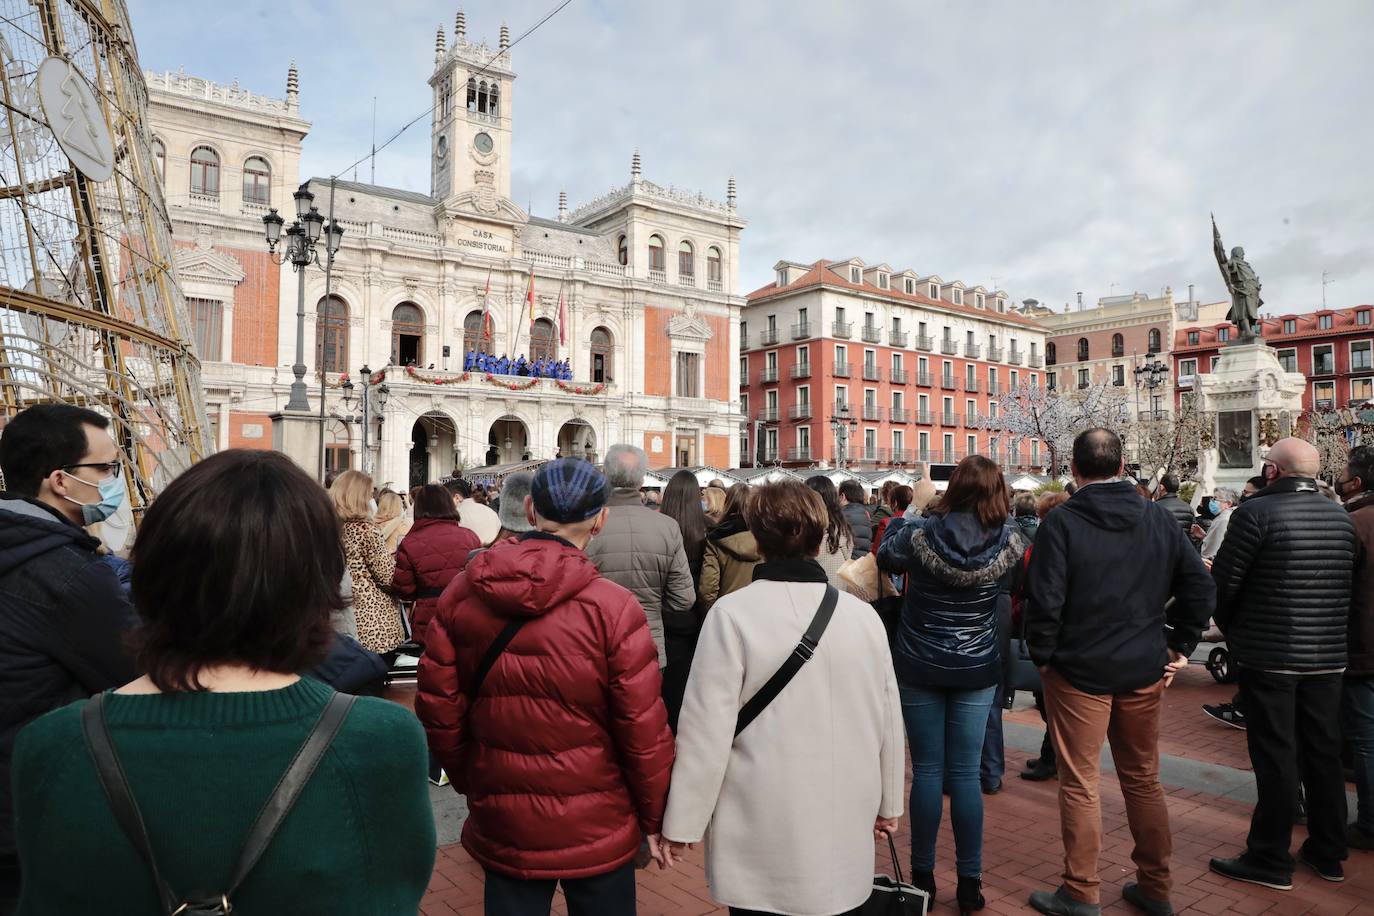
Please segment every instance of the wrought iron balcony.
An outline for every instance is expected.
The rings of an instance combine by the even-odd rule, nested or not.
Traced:
[[[777,422],[779,419],[779,409],[775,407],[765,407],[758,410],[757,419],[764,422]]]
[[[861,329],[861,338],[866,342],[875,344],[881,342],[881,327],[874,325],[870,325],[864,324]]]
[[[958,384],[956,379],[951,375],[941,377],[941,387],[946,390],[957,390]]]
[[[848,362],[836,362],[832,370],[832,375],[841,378],[849,378],[851,374]]]
[[[889,344],[894,347],[906,347],[910,336],[909,332],[894,330],[889,332]]]
[[[915,384],[921,387],[932,387],[933,383],[933,375],[928,372],[918,372],[916,375]]]
[[[882,408],[876,405],[864,404],[862,408],[862,418],[867,421],[880,421],[882,418]]]
[[[903,369],[892,369],[890,373],[890,381],[894,384],[907,384],[910,377],[910,373]]]
[[[913,422],[913,412],[904,408],[899,408],[895,407],[890,409],[890,421],[894,423],[909,423]]]
[[[811,447],[807,445],[805,446],[788,447],[787,452],[787,460],[795,462],[808,462],[812,460],[811,453]]]
[[[928,352],[932,351],[934,346],[933,338],[926,335],[918,335],[915,339],[915,347],[916,349]]]
[[[1004,348],[999,346],[994,347],[990,345],[988,352],[988,360],[1000,362],[1003,361],[1004,355]]]
[[[811,322],[806,321],[793,324],[791,330],[792,339],[796,340],[808,338],[812,336],[811,329]]]
[[[980,358],[981,352],[981,346],[977,344],[973,344],[965,343],[963,350],[965,358],[977,359]]]
[[[779,340],[779,332],[777,328],[766,328],[760,332],[760,346],[769,346],[776,345]]]
[[[863,369],[863,379],[869,381],[882,381],[882,368],[874,364],[864,364]]]
[[[760,372],[760,382],[765,384],[772,383],[776,383],[779,379],[779,372],[777,367],[764,367]]]
[[[1007,362],[1013,365],[1019,366],[1023,364],[1024,355],[1021,351],[1015,348],[1011,348],[1007,357]]]
[[[791,406],[788,412],[789,418],[794,420],[811,418],[813,414],[811,405],[808,401]]]
[[[947,355],[957,355],[957,343],[952,339],[942,339],[940,347],[942,354]]]
[[[963,387],[966,392],[975,393],[980,390],[980,382],[975,378],[964,378]]]
[[[789,376],[793,379],[809,378],[811,375],[811,368],[809,362],[803,362],[792,365]]]
[[[844,339],[850,339],[852,336],[852,322],[837,321],[832,322],[832,336]]]

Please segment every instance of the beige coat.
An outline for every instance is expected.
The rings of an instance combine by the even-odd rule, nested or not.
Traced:
[[[724,905],[792,916],[830,916],[857,908],[869,897],[874,870],[874,818],[902,815],[904,780],[904,735],[898,690],[883,625],[870,606],[843,592],[815,655],[737,740],[732,734],[741,703],[754,695],[792,652],[823,598],[823,584],[760,580],[718,600],[704,622],[682,707],[675,764],[663,831],[665,838],[686,843],[705,840],[707,875],[713,898]]]

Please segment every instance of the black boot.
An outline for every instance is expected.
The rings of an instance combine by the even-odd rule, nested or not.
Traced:
[[[962,916],[984,908],[986,904],[985,899],[981,892],[981,879],[977,877],[969,877],[959,876],[956,894],[956,899]]]
[[[913,868],[911,878],[912,885],[918,889],[926,892],[929,897],[929,905],[928,909],[933,908],[936,894],[936,886],[933,871],[920,871]]]

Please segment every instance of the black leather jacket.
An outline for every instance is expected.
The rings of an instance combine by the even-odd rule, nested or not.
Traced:
[[[1352,578],[1358,547],[1354,527],[1346,511],[1321,494],[1311,478],[1281,478],[1254,495],[1232,512],[1223,544],[1215,559],[1212,572],[1219,594],[1215,617],[1238,664],[1259,670],[1304,672],[1340,669],[1347,665],[1347,631],[1352,592]]]

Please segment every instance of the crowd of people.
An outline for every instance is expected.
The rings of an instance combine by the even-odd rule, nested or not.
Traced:
[[[710,894],[734,914],[858,914],[872,891],[874,846],[911,818],[911,883],[936,900],[936,841],[948,794],[959,912],[983,910],[983,798],[1003,790],[1001,714],[1017,688],[1031,690],[1048,725],[1044,746],[1022,776],[1059,781],[1063,882],[1029,895],[1039,913],[1086,916],[1100,912],[1100,751],[1110,744],[1135,846],[1125,901],[1151,916],[1172,913],[1171,829],[1159,772],[1160,707],[1210,622],[1224,635],[1236,664],[1258,799],[1243,852],[1209,863],[1223,877],[1287,890],[1297,863],[1339,882],[1348,848],[1374,849],[1374,448],[1354,448],[1330,498],[1319,488],[1317,451],[1296,438],[1275,443],[1246,495],[1218,489],[1194,515],[1167,476],[1154,493],[1126,475],[1121,439],[1109,429],[1086,430],[1073,442],[1070,493],[1012,494],[994,462],[966,457],[939,494],[929,482],[884,488],[876,502],[852,479],[704,487],[684,470],[650,499],[642,449],[612,445],[601,468],[567,457],[503,479],[497,492],[456,479],[397,493],[349,470],[321,486],[278,452],[233,450],[210,457],[172,481],[148,508],[131,551],[129,583],[89,529],[117,510],[125,494],[119,454],[104,416],[82,408],[50,404],[18,413],[0,435],[0,680],[0,912],[194,912],[415,913],[437,852],[425,775],[467,797],[462,845],[484,871],[487,914],[547,914],[560,884],[571,916],[635,913],[636,867],[675,868],[689,847],[704,842]],[[419,655],[415,712],[379,698],[386,674],[404,653]],[[1340,758],[1342,736],[1353,746],[1360,808],[1348,826]],[[1308,837],[1294,858],[1290,846],[1299,787],[1305,791]]]
[[[537,378],[547,378],[571,381],[573,377],[570,359],[555,360],[549,357],[541,357],[531,360],[522,354],[513,359],[504,354],[499,357],[483,351],[469,349],[464,358],[464,370],[488,373],[495,375],[506,375]]]

